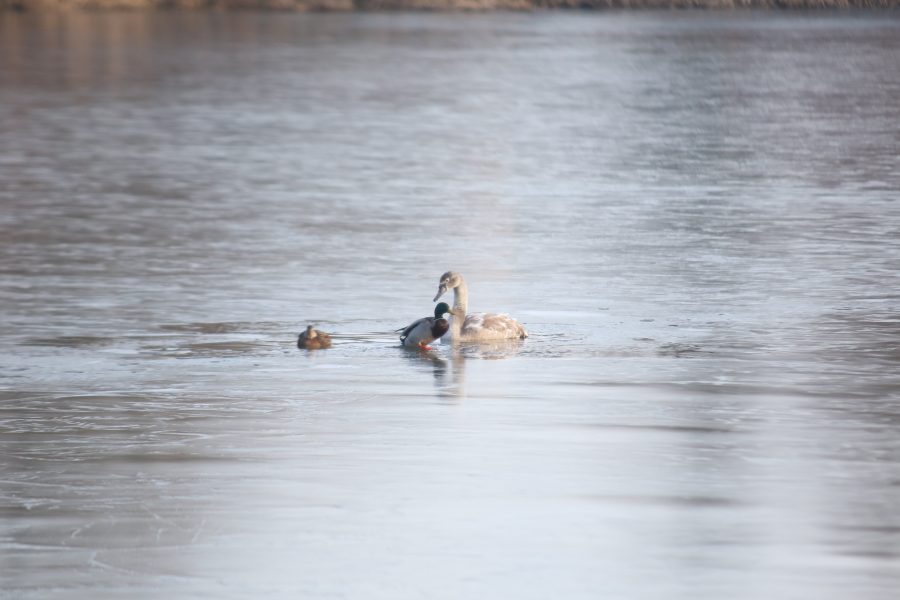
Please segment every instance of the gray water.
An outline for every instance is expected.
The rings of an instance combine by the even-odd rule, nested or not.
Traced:
[[[900,22],[896,14],[647,13],[453,15],[134,14],[0,15],[0,350],[0,594],[5,598],[761,598],[896,599],[900,575]],[[467,276],[473,309],[510,312],[532,333],[524,343],[437,348],[427,355],[401,349],[393,330],[430,313],[439,275],[452,267]],[[334,349],[307,353],[293,345],[308,322],[336,335]]]

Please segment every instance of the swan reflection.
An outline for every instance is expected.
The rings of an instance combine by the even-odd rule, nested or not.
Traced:
[[[472,358],[488,360],[500,360],[509,358],[519,355],[524,346],[524,341],[519,339],[510,339],[476,343],[463,343],[452,346],[451,354],[455,359],[458,355],[463,361],[467,358]]]
[[[520,339],[487,343],[455,344],[442,346],[445,352],[431,351],[426,352],[403,349],[408,359],[417,366],[431,366],[433,375],[435,388],[440,398],[466,398],[465,374],[466,370],[466,361],[471,360],[500,360],[513,357],[520,353],[524,344]]]

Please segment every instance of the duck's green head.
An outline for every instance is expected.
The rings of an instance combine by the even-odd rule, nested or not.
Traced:
[[[435,306],[434,314],[435,318],[443,318],[443,315],[450,312],[450,307],[447,303],[441,302]]]

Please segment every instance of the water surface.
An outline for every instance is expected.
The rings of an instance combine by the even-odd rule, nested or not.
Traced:
[[[306,597],[313,598],[894,598],[900,580],[900,19],[888,14],[641,13],[395,15],[176,14],[0,15],[0,345],[0,564],[4,598]],[[525,343],[411,354],[398,346],[393,330],[430,313],[439,275],[452,267],[468,277],[472,309],[508,311],[532,332]],[[293,346],[308,321],[336,334],[333,350],[305,353]]]

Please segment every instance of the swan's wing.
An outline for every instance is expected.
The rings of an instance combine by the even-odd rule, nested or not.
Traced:
[[[487,337],[500,339],[517,338],[523,338],[528,335],[523,326],[507,314],[489,313],[475,313],[467,315],[463,327],[463,334],[468,336]]]
[[[504,334],[504,337],[524,337],[525,331],[523,327],[513,318],[506,314],[499,314],[494,313],[484,315],[483,322],[483,327],[488,330]]]
[[[463,335],[481,331],[483,329],[485,313],[467,313],[461,327]]]
[[[426,317],[417,320],[412,323],[404,329],[400,336],[401,343],[405,341],[416,328],[424,324],[428,324],[429,329],[430,327],[430,322],[434,317]]]

